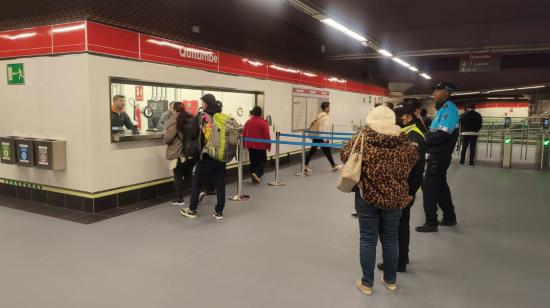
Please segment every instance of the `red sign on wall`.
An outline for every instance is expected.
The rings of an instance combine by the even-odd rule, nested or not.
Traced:
[[[194,116],[198,114],[198,102],[197,100],[187,101],[184,100],[183,103],[186,112],[187,112],[193,115]]]
[[[135,89],[135,100],[138,101],[143,101],[143,86],[136,86]]]

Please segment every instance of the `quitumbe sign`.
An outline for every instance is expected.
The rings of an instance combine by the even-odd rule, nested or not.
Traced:
[[[21,85],[25,83],[25,80],[24,67],[23,63],[16,63],[14,64],[7,64],[7,79],[8,85]]]
[[[196,60],[203,61],[215,64],[217,64],[219,60],[218,56],[213,52],[187,47],[182,46],[179,50],[180,56],[183,58],[191,59]]]

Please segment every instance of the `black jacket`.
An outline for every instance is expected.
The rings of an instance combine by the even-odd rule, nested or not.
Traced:
[[[411,171],[408,179],[409,191],[409,196],[414,196],[421,186],[423,182],[423,179],[425,167],[425,156],[427,147],[426,142],[423,136],[416,132],[411,130],[406,136],[417,149],[419,156],[419,158],[416,164]]]
[[[477,112],[473,110],[472,111],[468,111],[462,114],[461,118],[460,119],[461,128],[461,132],[479,132],[482,126],[482,116]]]

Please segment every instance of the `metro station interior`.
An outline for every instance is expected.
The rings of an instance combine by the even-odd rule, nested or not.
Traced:
[[[476,307],[550,308],[550,210],[550,2],[541,0],[509,1],[486,0],[445,3],[440,1],[266,0],[130,0],[108,1],[27,0],[1,3],[0,14],[0,180],[0,308],[45,307],[395,307],[450,308]],[[380,129],[381,120],[398,133]],[[419,143],[410,137],[417,132]]]

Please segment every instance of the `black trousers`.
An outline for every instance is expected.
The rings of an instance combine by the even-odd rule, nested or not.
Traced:
[[[323,147],[321,149],[324,154],[327,158],[332,167],[335,167],[336,165],[332,156],[332,153],[330,149],[331,148]],[[312,158],[315,154],[318,148],[317,146],[314,146],[310,148],[310,150],[306,156],[306,159],[305,164],[308,165]],[[313,139],[313,143],[323,143],[324,141],[325,140],[319,139]]]
[[[426,224],[435,226],[437,223],[437,213],[438,205],[443,212],[443,219],[446,221],[455,221],[456,219],[451,193],[447,181],[447,171],[451,162],[451,155],[439,154],[437,155],[431,154],[427,161],[427,165],[423,188],[423,193],[424,209],[426,217]]]
[[[398,235],[399,245],[399,251],[398,268],[406,268],[409,258],[410,229],[410,214],[411,208],[414,203],[414,199],[410,205],[403,209],[402,214],[399,225]]]
[[[205,184],[212,179],[215,181],[215,187],[217,198],[217,203],[214,209],[218,212],[222,212],[225,206],[225,182],[226,164],[221,162],[216,161],[210,158],[204,158],[198,162],[195,171],[195,175],[193,179],[190,204],[189,208],[194,211],[197,210],[201,188]]]
[[[478,136],[469,135],[466,135],[462,136],[462,149],[461,153],[460,164],[464,164],[467,150],[470,149],[469,162],[470,165],[474,165],[474,162],[477,148],[477,144]]]
[[[174,180],[176,195],[176,200],[183,201],[183,194],[185,187],[186,183],[190,184],[192,181],[193,173],[193,169],[197,160],[189,159],[182,163],[178,158],[178,162],[176,166],[173,170],[174,176]]]
[[[250,174],[255,174],[259,177],[261,178],[264,174],[264,169],[267,162],[267,154],[266,150],[248,149],[249,153],[250,161]]]

